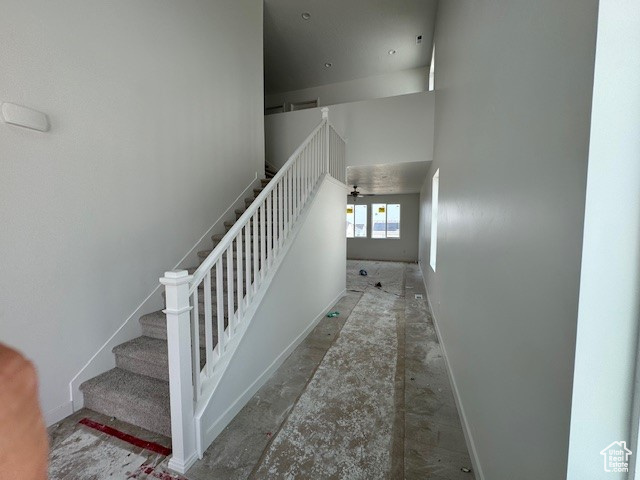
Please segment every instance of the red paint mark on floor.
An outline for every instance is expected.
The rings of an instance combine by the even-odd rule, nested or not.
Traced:
[[[163,471],[156,470],[155,468],[148,465],[142,465],[134,472],[127,478],[132,479],[147,479],[170,480],[187,480],[187,479],[178,475],[174,475]]]
[[[79,423],[88,427],[117,438],[128,443],[164,456],[167,456],[171,454],[171,449],[163,446],[157,443],[148,441],[128,434],[106,425],[94,421],[84,417]],[[166,477],[170,479],[175,477]]]

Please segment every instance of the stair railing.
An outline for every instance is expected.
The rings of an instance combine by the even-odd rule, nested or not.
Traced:
[[[254,301],[287,240],[299,216],[323,174],[327,173],[342,182],[346,182],[345,143],[328,121],[328,109],[323,108],[322,121],[296,150],[192,275],[185,270],[168,272],[159,280],[165,285],[170,389],[170,399],[173,452],[169,467],[183,474],[196,458],[195,410],[202,396],[213,388],[215,378],[224,368],[241,333],[253,316],[256,306]],[[204,344],[201,344],[200,334],[204,329]],[[214,311],[217,335],[213,331]]]

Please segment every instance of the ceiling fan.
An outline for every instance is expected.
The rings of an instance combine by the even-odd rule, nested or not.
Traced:
[[[358,191],[358,189],[357,185],[353,185],[353,190],[350,194],[354,200],[360,197],[370,196],[374,196],[374,194],[363,194]]]

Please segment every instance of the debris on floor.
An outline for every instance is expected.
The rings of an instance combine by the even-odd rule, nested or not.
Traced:
[[[109,477],[116,478],[129,478],[130,473],[136,470],[146,462],[147,458],[143,455],[134,453],[124,445],[107,441],[90,431],[83,429],[78,429],[51,453],[49,476],[52,480],[90,478],[101,479]]]
[[[327,314],[327,317],[332,318],[339,316],[339,312],[337,311],[333,311],[335,312],[331,312]]]
[[[362,276],[366,276],[368,275],[366,270],[362,269],[359,272],[360,275]]]
[[[381,282],[377,282],[375,285],[376,288],[381,288],[382,286]]]
[[[171,473],[165,466],[171,450],[165,446],[129,434],[88,418],[82,418],[76,425],[72,433],[59,444],[52,449],[48,476],[52,480],[82,480],[86,479],[103,480],[119,479],[138,480],[185,480],[184,477]]]

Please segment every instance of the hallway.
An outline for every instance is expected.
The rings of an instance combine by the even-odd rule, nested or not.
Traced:
[[[441,351],[426,301],[421,274],[417,265],[383,262],[349,261],[347,275],[348,294],[333,308],[339,316],[324,318],[311,333],[249,402],[186,475],[188,480],[223,479],[335,478],[354,479],[472,479],[474,474],[466,472],[471,466]],[[88,448],[79,441],[71,442],[73,434],[96,435],[95,431],[76,423],[85,416],[100,422],[112,422],[84,409],[50,430],[53,440],[51,479],[108,478],[113,471],[128,472],[126,478],[180,478],[167,476],[164,457],[100,433],[101,441]],[[167,440],[143,431],[129,432],[130,427],[121,422],[114,428],[167,445]],[[111,454],[124,456],[126,466],[118,465],[118,458],[104,460]],[[132,462],[131,451],[139,464],[136,471]],[[100,458],[103,466],[96,468],[96,458]],[[361,268],[368,272],[367,276],[358,275]]]

